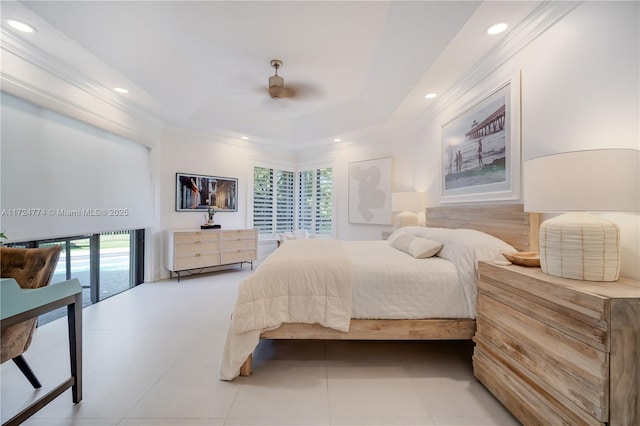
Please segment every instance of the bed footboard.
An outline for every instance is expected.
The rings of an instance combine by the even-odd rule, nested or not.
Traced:
[[[350,330],[346,333],[324,327],[318,324],[287,323],[282,325],[277,329],[266,331],[261,334],[261,339],[309,339],[332,340],[471,340],[475,333],[476,323],[474,319],[428,319],[426,320],[351,320]],[[247,359],[240,368],[240,376],[248,376],[252,374],[252,354]]]

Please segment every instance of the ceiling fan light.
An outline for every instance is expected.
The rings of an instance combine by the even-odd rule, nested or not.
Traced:
[[[272,75],[274,76],[269,77],[269,86],[270,88],[275,87],[283,87],[284,85],[284,79],[281,77],[277,75]]]

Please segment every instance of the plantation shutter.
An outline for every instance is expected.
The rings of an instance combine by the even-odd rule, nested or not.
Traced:
[[[313,208],[314,204],[313,191],[313,171],[303,171],[299,172],[298,195],[298,229],[305,230],[313,233]]]
[[[294,184],[295,176],[294,172],[288,171],[276,170],[276,197],[277,201],[276,208],[276,227],[278,234],[287,231],[292,231],[294,228],[294,204],[295,200],[294,191]]]
[[[315,197],[315,230],[316,234],[332,234],[332,168],[323,168],[316,170]]]
[[[274,230],[273,222],[274,220],[274,201],[273,178],[273,170],[268,168],[254,167],[254,194],[253,217],[254,227],[261,234],[273,234]]]

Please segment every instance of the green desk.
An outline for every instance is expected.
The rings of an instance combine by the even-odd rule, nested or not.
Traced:
[[[55,388],[34,402],[3,424],[3,426],[12,426],[21,424],[43,407],[69,388],[72,388],[72,396],[74,404],[82,400],[82,287],[78,280],[74,279],[36,289],[22,290],[14,279],[1,279],[0,284],[0,328],[2,329],[61,307],[67,306],[71,376]]]

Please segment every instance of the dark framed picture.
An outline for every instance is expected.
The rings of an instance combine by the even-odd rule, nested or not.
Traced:
[[[237,201],[238,195],[237,191],[238,183],[238,178],[232,178],[182,173],[176,173],[176,211],[206,211],[209,207],[213,207],[217,211],[237,211]]]

